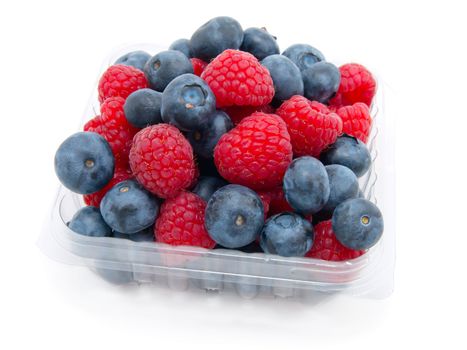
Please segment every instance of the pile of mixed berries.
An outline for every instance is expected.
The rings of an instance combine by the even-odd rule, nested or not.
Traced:
[[[372,75],[363,65],[352,63],[338,67],[327,61],[319,50],[307,44],[293,44],[281,54],[275,37],[262,28],[244,29],[231,17],[217,17],[204,24],[188,39],[177,40],[166,50],[152,56],[142,51],[131,52],[121,57],[103,73],[98,85],[100,113],[85,124],[84,131],[74,134],[62,143],[55,156],[55,170],[62,184],[73,192],[84,195],[86,206],[77,212],[67,226],[78,234],[95,237],[113,237],[138,241],[153,241],[174,245],[190,245],[210,249],[219,248],[339,261],[357,258],[378,242],[383,232],[383,219],[380,211],[373,203],[363,198],[358,181],[371,167],[371,157],[366,145],[372,125],[369,109],[377,86]]]

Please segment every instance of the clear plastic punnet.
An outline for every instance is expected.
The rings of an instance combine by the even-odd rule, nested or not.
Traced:
[[[82,196],[74,193],[60,185],[38,242],[39,247],[47,256],[62,263],[86,266],[111,283],[142,285],[146,283],[156,283],[180,290],[196,288],[208,291],[233,292],[245,298],[268,296],[299,298],[323,294],[343,293],[370,298],[384,298],[392,293],[395,255],[395,189],[393,121],[384,114],[384,84],[379,81],[377,94],[371,110],[373,126],[368,144],[373,162],[371,168],[359,181],[364,196],[378,205],[384,216],[385,229],[381,240],[366,253],[357,259],[341,262],[337,262],[306,258],[288,258],[260,253],[244,253],[239,251],[218,249],[212,250],[188,246],[172,246],[155,242],[137,242],[111,237],[100,238],[84,236],[73,232],[66,226],[72,217],[84,204]],[[165,49],[156,45],[143,44],[123,47],[113,53],[104,63],[100,74],[119,57],[130,51],[143,50],[153,54]],[[96,115],[99,110],[96,85],[79,126],[81,131],[84,123]]]

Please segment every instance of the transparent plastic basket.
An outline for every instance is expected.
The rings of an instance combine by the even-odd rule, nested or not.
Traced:
[[[133,242],[128,240],[108,237],[100,238],[82,236],[71,231],[66,224],[84,203],[82,197],[60,186],[38,243],[43,252],[50,257],[64,263],[87,266],[107,280],[116,284],[131,283],[161,283],[175,289],[201,288],[210,291],[236,291],[241,297],[252,298],[257,296],[302,297],[324,293],[328,295],[338,292],[375,298],[382,298],[389,295],[393,288],[394,252],[394,151],[393,123],[385,118],[382,85],[379,81],[378,91],[371,112],[374,122],[368,145],[373,159],[372,167],[365,176],[359,179],[360,186],[366,198],[378,204],[385,218],[385,229],[382,239],[365,254],[356,259],[343,262],[335,262],[306,258],[288,258],[260,253],[244,253],[239,251],[218,249],[210,250],[195,247],[181,246],[176,247],[156,242]],[[102,68],[101,73],[121,55],[134,50],[144,50],[152,54],[162,50],[161,46],[142,44],[122,47],[109,56]],[[98,114],[97,88],[95,88],[80,124],[80,130],[86,121]]]

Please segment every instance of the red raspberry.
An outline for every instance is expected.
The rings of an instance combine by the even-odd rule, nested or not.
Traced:
[[[337,110],[337,114],[341,117],[343,124],[342,132],[344,133],[357,138],[366,143],[368,139],[371,129],[372,123],[372,119],[370,115],[369,109],[367,105],[363,103],[359,102],[349,106],[342,107]]]
[[[133,138],[138,130],[129,124],[125,116],[123,108],[125,101],[122,97],[112,97],[107,99],[101,106],[101,115],[94,118],[86,123],[84,127],[84,130],[98,133],[108,141],[116,160],[116,164],[119,166],[124,167],[128,165],[128,156],[132,143]]]
[[[268,216],[271,216],[279,213],[286,212],[293,212],[294,210],[290,206],[286,200],[284,194],[282,187],[278,187],[274,189],[269,191],[269,193],[271,197]]]
[[[269,210],[272,197],[271,193],[270,193],[266,191],[259,191],[258,194],[262,202],[264,208],[265,220],[268,216]]]
[[[358,102],[362,102],[371,107],[372,100],[376,91],[376,82],[371,73],[362,65],[354,63],[350,63],[344,65],[339,68],[341,75],[341,79],[339,87],[335,97],[330,100],[330,104],[339,107],[353,104]]]
[[[127,168],[116,168],[113,177],[107,185],[102,189],[97,192],[83,196],[84,202],[88,205],[92,206],[99,207],[100,203],[102,199],[109,190],[115,185],[132,177],[131,171]]]
[[[271,188],[279,185],[288,166],[292,160],[292,148],[288,131],[284,122],[277,115],[258,112],[246,118],[233,129],[222,136],[214,150],[214,161],[220,175],[232,183],[240,184],[258,190]]]
[[[311,250],[306,255],[306,257],[321,259],[331,261],[340,261],[354,259],[364,254],[365,250],[352,250],[343,246],[337,239],[332,229],[332,224],[331,220],[319,222],[314,228],[314,241]]]
[[[162,205],[155,226],[155,233],[156,241],[173,245],[184,245],[197,246],[212,249],[217,244],[209,235],[205,228],[204,223],[206,203],[198,196],[192,193],[183,191],[175,197],[166,200]]]
[[[342,132],[342,122],[340,118],[337,114],[333,113],[324,105],[315,101],[310,101],[304,97],[296,95],[282,104],[276,112],[286,123],[290,135],[294,153],[294,156],[303,156],[308,155],[316,157],[329,145],[335,142],[337,138]]]
[[[102,104],[107,98],[118,96],[125,98],[136,90],[148,87],[147,79],[142,71],[131,66],[121,65],[113,65],[108,68],[101,77],[98,86],[99,100]]]
[[[218,107],[223,107],[235,105],[240,106],[260,106],[265,105],[271,102],[274,95],[274,88],[272,79],[268,70],[260,64],[254,56],[249,53],[241,51],[228,49],[220,54],[206,67],[201,76],[208,84],[215,95]]]
[[[195,187],[197,183],[200,176],[200,171],[199,166],[195,159],[195,174],[190,184],[187,188],[187,189],[191,189],[190,190]]]
[[[191,58],[190,60],[192,64],[194,73],[195,75],[200,76],[208,64],[204,61],[200,59],[196,58]]]
[[[265,105],[263,106],[232,106],[223,108],[224,112],[228,114],[234,124],[234,125],[238,125],[244,118],[249,116],[255,112],[262,112],[266,113],[271,114],[275,111],[273,107],[269,105]]]
[[[157,124],[143,129],[135,135],[129,157],[131,169],[136,178],[146,189],[162,198],[168,198],[177,195],[180,191],[189,187],[193,183],[196,171],[192,148],[190,144],[176,127],[166,124]]]

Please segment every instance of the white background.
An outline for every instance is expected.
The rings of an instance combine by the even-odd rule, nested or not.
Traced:
[[[326,1],[280,2],[228,1],[114,1],[103,2],[27,1],[2,2],[0,6],[0,146],[1,157],[0,264],[2,285],[0,289],[0,348],[93,349],[193,348],[258,349],[280,348],[289,349],[307,348],[328,349],[465,348],[466,283],[466,177],[465,166],[467,149],[465,140],[467,91],[466,14],[461,1],[424,2]],[[233,296],[217,296],[178,292],[152,287],[130,290],[108,285],[83,268],[60,265],[46,257],[34,246],[58,183],[53,172],[53,155],[60,142],[75,130],[103,60],[113,48],[125,43],[152,42],[167,44],[180,37],[189,37],[198,26],[215,15],[232,15],[245,26],[265,26],[278,37],[279,43],[307,42],[321,49],[328,58],[361,62],[377,72],[389,86],[395,98],[391,101],[389,118],[396,118],[397,212],[397,254],[395,290],[391,297],[379,301],[340,297],[312,306],[292,301],[268,300],[245,301]]]

